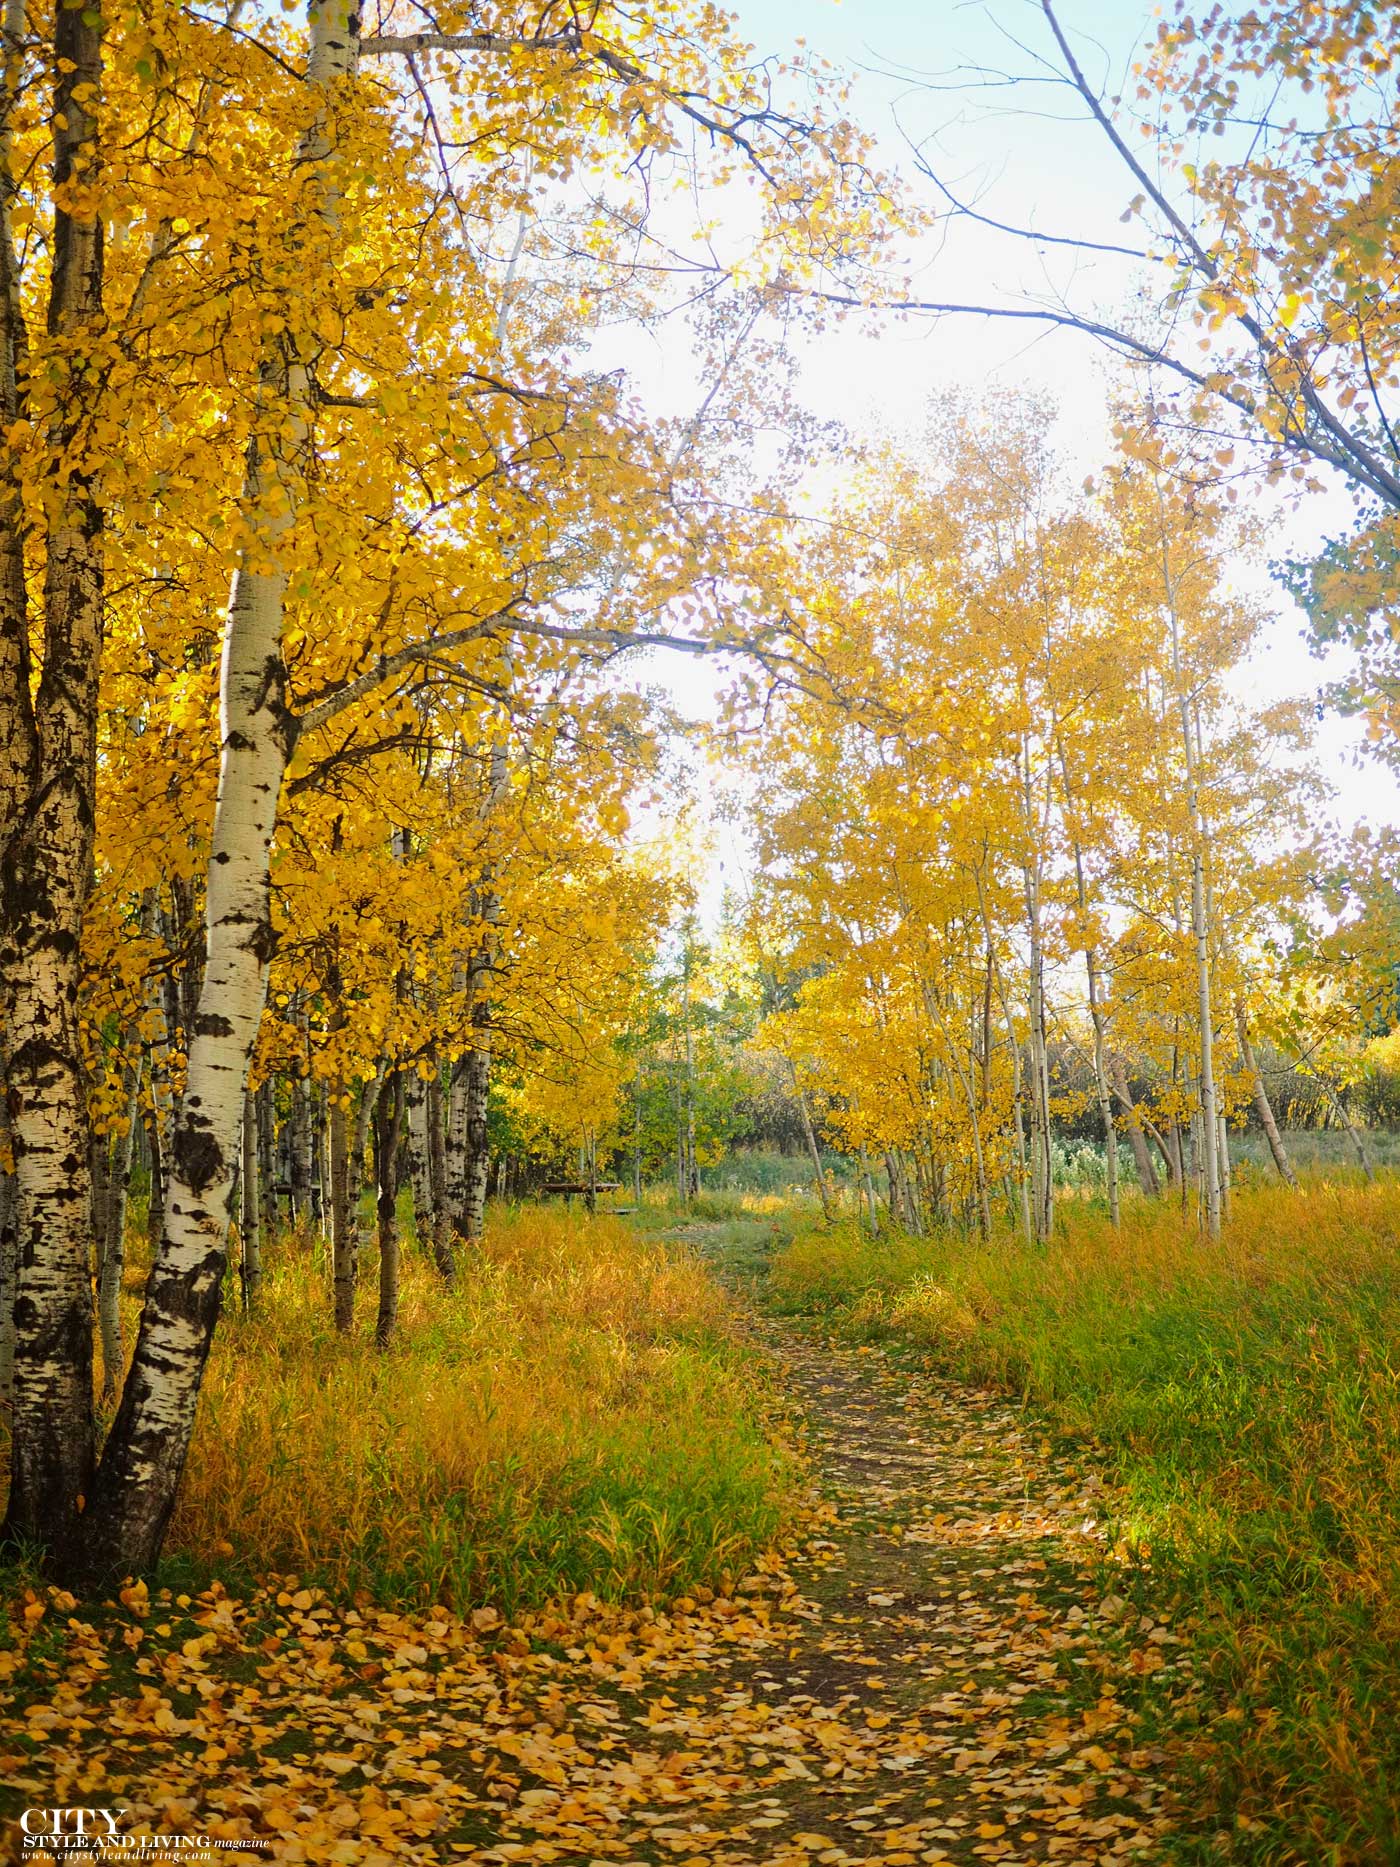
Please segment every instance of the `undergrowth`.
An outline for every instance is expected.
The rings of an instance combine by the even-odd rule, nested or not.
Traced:
[[[736,1344],[725,1298],[695,1258],[641,1238],[618,1221],[535,1208],[493,1216],[487,1244],[446,1292],[416,1252],[405,1261],[399,1339],[388,1354],[372,1347],[372,1291],[354,1337],[335,1335],[324,1279],[307,1253],[276,1252],[253,1316],[227,1315],[213,1349],[169,1550],[226,1577],[281,1571],[399,1605],[497,1603],[509,1610],[582,1589],[612,1600],[675,1592],[737,1572],[777,1534],[794,1496],[793,1464],[775,1439],[750,1356]]]
[[[1121,1487],[1123,1543],[1148,1556],[1162,1580],[1179,1588],[1196,1619],[1199,1664],[1217,1714],[1195,1758],[1204,1793],[1231,1834],[1230,1859],[1371,1864],[1400,1858],[1400,1186],[1316,1184],[1301,1195],[1268,1188],[1241,1195],[1220,1245],[1203,1242],[1164,1201],[1133,1203],[1116,1235],[1103,1215],[1079,1206],[1062,1213],[1060,1237],[1032,1250],[1016,1239],[869,1237],[850,1224],[804,1233],[774,1259],[770,1294],[782,1308],[824,1315],[840,1335],[905,1342],[949,1373],[1022,1392],[1062,1428],[1098,1442]]]

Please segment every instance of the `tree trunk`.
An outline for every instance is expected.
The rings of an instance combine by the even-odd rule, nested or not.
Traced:
[[[98,1310],[102,1367],[101,1405],[111,1404],[117,1399],[124,1369],[124,1354],[120,1301],[125,1262],[125,1230],[134,1138],[138,1119],[142,1055],[138,1051],[136,1060],[126,1067],[125,1129],[113,1137],[106,1193],[105,1231],[99,1235],[101,1250],[98,1277]]]
[[[1159,1142],[1167,1169],[1169,1190],[1180,1192],[1185,1203],[1187,1179],[1181,1127],[1173,1116],[1167,1123],[1164,1139]]]
[[[684,1204],[687,1197],[688,1173],[685,1150],[685,1129],[682,1078],[677,1074],[674,1086],[676,1133],[676,1188],[678,1201]]]
[[[13,1383],[15,1328],[14,1311],[18,1285],[18,1184],[13,1171],[9,1127],[4,1098],[0,1096],[0,1172],[0,1405],[8,1405]]]
[[[434,1208],[432,1195],[428,1137],[427,1082],[415,1069],[408,1074],[405,1090],[406,1124],[406,1145],[410,1180],[412,1185],[415,1235],[420,1248],[431,1251],[434,1234]]]
[[[241,1251],[240,1272],[244,1312],[250,1311],[255,1304],[262,1275],[262,1179],[259,1140],[259,1103],[262,1093],[248,1088],[244,1094],[241,1136]]]
[[[461,1230],[465,1213],[468,1152],[467,1105],[467,1056],[463,1055],[454,1059],[449,1067],[446,1100],[445,1164],[448,1210],[455,1229]]]
[[[1191,885],[1191,922],[1196,964],[1200,1129],[1202,1147],[1201,1172],[1207,1234],[1213,1239],[1219,1237],[1221,1220],[1218,1151],[1218,1103],[1215,1083],[1210,941],[1206,873],[1206,829],[1200,795],[1200,750],[1182,665],[1175,588],[1164,526],[1162,544],[1162,567],[1169,619],[1172,663],[1182,734],[1192,832]]]
[[[164,1162],[166,1157],[163,1146],[159,1112],[153,1104],[146,1118],[147,1151],[149,1156],[149,1189],[146,1233],[148,1245],[153,1253],[158,1247],[161,1229],[164,1193]]]
[[[345,1105],[347,1093],[343,1084],[337,1081],[332,1087],[329,1116],[330,1228],[332,1252],[334,1320],[337,1331],[347,1335],[353,1328],[358,1249],[358,1220],[350,1205],[349,1113]]]
[[[432,1245],[435,1267],[449,1286],[455,1281],[455,1262],[453,1250],[454,1227],[448,1201],[446,1141],[441,1071],[435,1059],[433,1075],[426,1085],[425,1105],[432,1228]]]
[[[1126,1115],[1126,1127],[1140,1185],[1143,1192],[1151,1196],[1159,1195],[1161,1189],[1143,1128],[1141,1116],[1134,1104],[1122,1057],[1113,1057],[1111,1071],[1114,1087]]]
[[[1027,1075],[1030,1092],[1031,1197],[1034,1234],[1038,1241],[1046,1242],[1053,1233],[1054,1195],[1049,1096],[1048,1052],[1045,1028],[1044,966],[1041,926],[1040,878],[1037,869],[1028,866],[1023,870],[1029,942],[1028,1012],[1029,1026]],[[1027,825],[1034,821],[1030,798],[1029,749],[1025,754],[1025,780]]]
[[[461,1230],[466,1242],[479,1243],[484,1234],[484,1224],[487,1170],[489,1161],[488,1108],[491,1065],[491,1036],[489,1024],[482,1023],[475,1032],[477,1046],[467,1055],[465,1074],[466,1142]]]
[[[147,1226],[147,1241],[153,1257],[159,1245],[165,1186],[165,1175],[173,1131],[174,1101],[171,1067],[171,1032],[164,979],[148,976],[145,995],[148,1014],[153,1026],[147,1045],[147,1072],[150,1108],[146,1128],[150,1168]],[[142,909],[143,930],[155,934],[162,919],[155,889],[147,893]]]
[[[55,412],[46,432],[49,476],[43,582],[44,633],[42,678],[31,702],[22,545],[14,531],[14,492],[4,494],[9,535],[0,587],[0,715],[4,720],[0,812],[0,1031],[18,1188],[19,1264],[11,1434],[11,1484],[3,1534],[55,1549],[73,1530],[79,1495],[87,1495],[94,1456],[89,1126],[78,1014],[81,929],[92,867],[99,690],[104,610],[103,518],[92,464],[91,428],[104,392],[104,372],[89,367],[88,350],[103,325],[103,226],[95,209],[102,178],[100,110],[104,21],[97,9],[63,6],[54,10],[53,213],[48,331],[63,340],[58,380],[46,384]],[[19,363],[22,326],[8,215],[3,230],[4,375]],[[6,82],[14,79],[18,49],[13,41],[5,48]],[[82,208],[63,206],[80,173]],[[16,9],[6,6],[5,27],[14,26]]]
[[[698,1191],[698,1173],[696,1163],[696,1135],[694,1101],[694,1054],[691,1009],[690,973],[691,967],[690,928],[687,924],[683,960],[683,1014],[685,1071],[684,1080],[682,1197],[688,1202]]]
[[[298,1070],[291,1083],[290,1150],[290,1192],[292,1224],[299,1227],[305,1227],[311,1219],[312,1143],[313,1130],[311,1101],[312,1087],[310,1079],[305,1072],[306,1061],[304,1057],[299,1059]]]
[[[278,1173],[275,1097],[275,1078],[270,1078],[259,1087],[256,1096],[257,1142],[259,1158],[259,1177],[262,1190],[261,1218],[264,1228],[275,1231],[279,1218],[275,1189]]]
[[[1116,1229],[1120,1223],[1119,1183],[1117,1137],[1106,1065],[1105,1023],[1096,941],[1088,936],[1089,903],[1081,845],[1076,835],[1072,840],[1078,909],[1083,931],[1089,1007],[1093,1031],[1093,1054],[1096,1092],[1105,1144],[1107,1190],[1111,1223]],[[1062,742],[1058,748],[1067,810],[1073,805],[1068,762]]]
[[[1275,1168],[1285,1183],[1297,1191],[1299,1183],[1277,1125],[1261,1072],[1257,1064],[1248,1027],[1248,1020],[1242,999],[1237,999],[1235,1005],[1235,1020],[1241,1062],[1250,1080],[1255,1107],[1266,1136]]]
[[[374,1119],[379,1257],[379,1298],[375,1339],[377,1348],[388,1348],[397,1327],[399,1295],[400,1244],[397,1216],[397,1193],[400,1133],[403,1111],[403,1084],[401,1072],[395,1069],[387,1079],[378,1100]]]
[[[870,1172],[867,1153],[864,1143],[860,1143],[858,1158],[859,1186],[864,1198],[868,1214],[870,1234],[874,1238],[878,1238],[879,1234],[878,1210],[874,1185]]]
[[[270,854],[283,775],[295,740],[295,722],[287,707],[282,640],[285,575],[275,558],[296,517],[299,457],[309,436],[312,385],[305,364],[277,338],[264,352],[263,375],[272,409],[249,444],[244,506],[258,535],[236,570],[222,655],[220,772],[206,881],[206,964],[189,1050],[186,1091],[173,1142],[162,1241],[147,1287],[140,1334],[118,1413],[65,1568],[84,1585],[151,1568],[159,1554],[184,1467],[202,1378],[218,1317],[226,1259],[229,1208],[248,1065],[265,1002],[267,970],[274,944],[269,897]],[[349,0],[324,0],[308,7],[310,32],[309,86],[323,92],[354,68],[358,23]],[[303,170],[332,154],[331,136],[322,117],[306,133],[301,152]],[[311,190],[309,211],[332,218],[331,190]],[[97,16],[61,8],[59,20]]]
[[[329,1102],[328,1086],[323,1080],[314,1083],[311,1101],[312,1121],[312,1158],[314,1166],[311,1193],[311,1214],[314,1227],[323,1237],[329,1233],[330,1171]]]
[[[1116,1127],[1106,1066],[1105,1025],[1095,947],[1091,945],[1085,950],[1089,1003],[1093,1028],[1095,1084],[1105,1145],[1107,1188],[1111,1224],[1117,1229],[1120,1223],[1119,1165]]]
[[[110,1135],[98,1136],[93,1134],[89,1140],[90,1233],[95,1259],[94,1272],[100,1269],[100,1261],[107,1230],[112,1139]]]
[[[1375,1169],[1363,1133],[1352,1117],[1337,1089],[1329,1081],[1319,1078],[1352,1144],[1366,1180],[1373,1184],[1376,1179]]]
[[[347,1203],[357,1262],[368,1240],[361,1216],[366,1151],[370,1145],[376,1108],[385,1082],[385,1066],[381,1060],[374,1076],[363,1087],[353,1129],[347,1165]]]
[[[790,1061],[789,1068],[801,1118],[805,1142],[813,1171],[815,1187],[821,1202],[824,1218],[829,1223],[833,1216],[829,1190],[822,1164],[805,1090],[800,1085],[795,1066]]]

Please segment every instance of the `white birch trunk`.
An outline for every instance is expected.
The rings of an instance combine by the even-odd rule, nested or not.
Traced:
[[[190,1046],[186,1092],[173,1141],[160,1254],[153,1266],[132,1368],[83,1519],[73,1569],[87,1582],[151,1568],[159,1554],[182,1474],[205,1364],[218,1317],[226,1257],[229,1214],[249,1061],[264,1007],[272,937],[268,869],[282,782],[295,737],[295,721],[288,710],[282,644],[285,574],[267,566],[295,522],[296,458],[307,436],[309,385],[305,366],[273,348],[264,362],[264,380],[279,411],[276,441],[250,443],[245,494],[262,537],[235,574],[221,664],[220,773],[206,884],[206,964]],[[350,0],[311,0],[309,83],[324,89],[354,69],[359,21]],[[304,163],[324,161],[331,153],[326,126],[319,121],[301,151]]]
[[[427,1083],[415,1070],[406,1079],[405,1093],[408,1160],[413,1198],[415,1232],[420,1248],[430,1248],[433,1240],[434,1208],[432,1196],[429,1154]]]
[[[377,1348],[389,1348],[397,1327],[399,1296],[400,1248],[397,1208],[398,1161],[403,1108],[403,1078],[396,1069],[386,1080],[376,1106],[374,1122],[377,1220],[379,1251],[379,1294],[375,1338]]]
[[[1111,1066],[1111,1076],[1115,1092],[1126,1116],[1126,1125],[1141,1190],[1153,1197],[1160,1192],[1160,1184],[1154,1167],[1144,1131],[1141,1113],[1134,1104],[1125,1066],[1120,1057],[1114,1057]]]
[[[1049,1099],[1048,1055],[1045,1034],[1044,1005],[1044,964],[1040,925],[1039,880],[1029,867],[1025,872],[1028,933],[1030,942],[1028,992],[1031,1177],[1032,1214],[1035,1236],[1041,1243],[1049,1239],[1053,1231],[1054,1198]]]
[[[467,1056],[455,1058],[449,1070],[446,1103],[445,1162],[448,1209],[454,1228],[461,1231],[465,1223],[468,1129]]]
[[[1241,1061],[1250,1079],[1253,1099],[1268,1142],[1275,1167],[1283,1181],[1296,1191],[1298,1187],[1298,1181],[1276,1122],[1263,1077],[1256,1060],[1249,1032],[1248,1021],[1243,1000],[1237,1000],[1235,1007],[1236,1030]]]
[[[474,1024],[474,1047],[465,1060],[464,1083],[464,1108],[466,1145],[461,1230],[466,1242],[479,1242],[483,1235],[489,1158],[488,1129],[488,1109],[492,1054],[492,1035],[487,1008],[483,1000],[481,1020]]]
[[[432,1244],[435,1266],[449,1285],[454,1281],[453,1227],[447,1196],[446,1130],[441,1069],[435,1056],[433,1074],[425,1086],[425,1102],[430,1198],[433,1219]]]
[[[104,1405],[116,1400],[120,1388],[124,1363],[124,1348],[120,1306],[120,1296],[125,1265],[125,1239],[127,1207],[135,1131],[139,1116],[139,1098],[143,1059],[139,1053],[129,1068],[125,1109],[126,1130],[113,1138],[98,1278],[98,1311],[102,1364],[101,1400]]]
[[[1096,1091],[1105,1143],[1107,1188],[1111,1223],[1116,1229],[1120,1223],[1119,1167],[1116,1129],[1106,1063],[1106,1035],[1096,942],[1089,938],[1087,923],[1089,905],[1081,845],[1077,836],[1071,839],[1079,913],[1084,929],[1088,1000],[1093,1032],[1093,1056]],[[1068,762],[1061,744],[1060,759],[1067,807],[1072,807]]]
[[[460,1229],[467,1242],[479,1242],[483,1235],[489,1158],[488,1117],[493,1051],[492,983],[499,952],[500,900],[494,851],[477,888],[477,912],[482,928],[482,944],[469,963],[469,998],[473,1045],[465,1061],[463,1122],[464,1126],[463,1194],[460,1212]],[[497,817],[506,798],[511,773],[504,727],[492,746],[482,818],[489,827]],[[511,659],[505,655],[506,681],[511,677]]]
[[[1205,1227],[1211,1239],[1219,1238],[1221,1223],[1220,1181],[1218,1160],[1219,1114],[1214,1071],[1214,1047],[1209,916],[1207,907],[1206,832],[1200,797],[1200,750],[1192,724],[1190,698],[1186,689],[1181,656],[1176,584],[1172,572],[1164,522],[1162,537],[1162,573],[1169,620],[1173,675],[1182,732],[1192,832],[1191,888],[1191,921],[1196,963],[1201,1161]]]
[[[8,1404],[13,1384],[15,1333],[14,1309],[18,1286],[18,1184],[11,1165],[0,1164],[0,1405]],[[0,1149],[9,1155],[10,1133],[4,1098],[0,1095]]]
[[[362,1224],[361,1213],[366,1153],[371,1138],[376,1107],[385,1079],[386,1067],[382,1059],[377,1066],[375,1075],[362,1089],[350,1143],[347,1164],[347,1201],[350,1236],[354,1254],[351,1270],[352,1284],[358,1274],[359,1258],[367,1242],[367,1233]]]
[[[259,1094],[250,1088],[244,1094],[241,1134],[241,1261],[240,1268],[244,1311],[251,1310],[255,1302],[262,1274],[262,1183],[258,1113]]]
[[[7,1533],[56,1551],[73,1532],[93,1461],[90,1133],[78,1017],[81,929],[92,864],[98,702],[103,630],[103,522],[85,434],[104,390],[98,373],[82,367],[103,313],[103,245],[100,219],[80,219],[60,204],[52,228],[48,326],[67,346],[45,439],[57,469],[46,492],[42,677],[31,702],[22,550],[11,525],[0,594],[0,784],[0,835],[0,1029],[17,1183],[19,1246],[18,1294],[15,1302],[10,1492],[4,1528]],[[102,182],[103,19],[95,10],[60,6],[53,15],[53,183],[60,203],[81,164],[85,181]],[[6,398],[19,390],[9,377],[21,359],[23,323],[6,216],[0,385]],[[23,56],[11,32],[23,23],[22,11],[6,6],[4,134]],[[8,205],[9,175],[0,191]]]
[[[357,1216],[350,1208],[351,1183],[349,1170],[350,1130],[349,1111],[344,1107],[345,1086],[339,1081],[333,1084],[329,1118],[330,1144],[329,1210],[332,1263],[334,1320],[338,1333],[349,1333],[353,1327],[358,1248]]]
[[[295,1022],[302,1035],[297,1071],[291,1082],[290,1120],[288,1124],[290,1201],[293,1226],[307,1226],[311,1215],[312,1160],[312,1084],[309,1076],[308,1037],[308,1018],[304,1008],[298,1007]]]

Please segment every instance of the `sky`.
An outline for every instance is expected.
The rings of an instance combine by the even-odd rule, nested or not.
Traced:
[[[942,177],[988,215],[1045,231],[1121,240],[1120,216],[1134,190],[1065,86],[985,83],[986,73],[1030,72],[1051,43],[1036,0],[728,0],[744,34],[760,53],[789,54],[798,40],[850,74],[853,116],[877,138],[879,160],[913,175],[911,145],[925,147]],[[857,437],[913,435],[929,398],[953,388],[973,395],[1016,387],[1047,394],[1061,410],[1056,439],[1077,467],[1092,472],[1108,451],[1106,401],[1116,367],[1100,346],[1070,333],[1037,331],[993,320],[959,317],[874,332],[851,318],[805,348],[802,397],[821,417],[840,420]],[[1061,288],[1078,304],[1121,305],[1134,277],[1131,262],[1110,258],[1094,263],[965,226],[955,237],[910,253],[919,295],[1003,303]],[[1301,615],[1271,578],[1241,571],[1240,586],[1262,595],[1273,614],[1261,649],[1241,675],[1241,685],[1260,703],[1300,693],[1314,698],[1342,664],[1318,662],[1304,643]],[[1131,61],[1154,30],[1154,11],[1131,0],[1062,0],[1058,9],[1088,76],[1131,94]],[[1318,727],[1318,757],[1337,789],[1340,821],[1400,822],[1400,787],[1390,773],[1362,756],[1361,728],[1330,714]],[[1345,528],[1350,501],[1340,490],[1279,514],[1270,556],[1309,557],[1324,537]],[[630,357],[648,392],[665,402],[682,393],[688,362],[661,339],[648,358]],[[703,717],[710,709],[714,677],[693,664],[664,670],[656,668],[683,709]],[[730,872],[746,860],[741,843],[722,833],[719,848]]]

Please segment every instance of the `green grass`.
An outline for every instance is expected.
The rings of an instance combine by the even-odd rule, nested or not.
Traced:
[[[773,1263],[770,1296],[780,1307],[821,1316],[848,1338],[901,1342],[947,1372],[1020,1391],[1059,1428],[1095,1441],[1122,1489],[1122,1548],[1150,1560],[1160,1585],[1180,1592],[1196,1619],[1197,1653],[1217,1714],[1196,1755],[1202,1792],[1232,1835],[1230,1859],[1370,1864],[1400,1859],[1400,1187],[1319,1184],[1300,1197],[1269,1189],[1241,1195],[1225,1242],[1211,1249],[1159,1202],[1134,1203],[1119,1235],[1093,1209],[1067,1209],[1060,1239],[1034,1251],[1005,1236],[985,1247],[959,1238],[870,1240],[848,1225],[802,1234]]]

